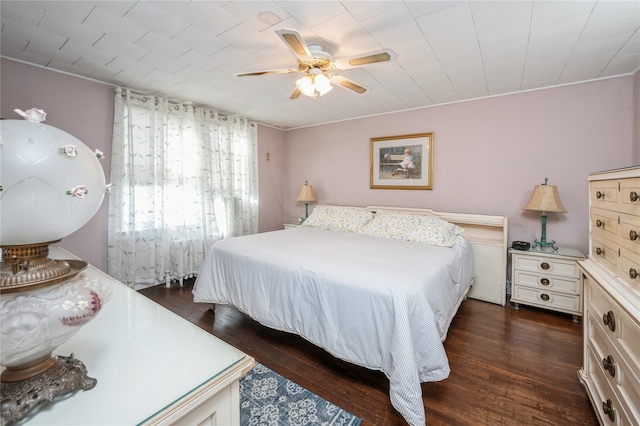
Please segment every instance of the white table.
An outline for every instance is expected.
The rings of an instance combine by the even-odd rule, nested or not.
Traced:
[[[85,364],[89,376],[98,379],[97,385],[92,390],[78,391],[50,404],[44,404],[34,414],[15,424],[42,425],[98,425],[199,424],[206,420],[207,424],[239,425],[239,379],[254,366],[254,359],[98,270],[90,266],[82,273],[100,276],[112,284],[113,295],[96,317],[67,342],[57,348],[56,354],[68,356],[72,353]],[[67,259],[75,257],[59,248],[51,247],[50,258]]]

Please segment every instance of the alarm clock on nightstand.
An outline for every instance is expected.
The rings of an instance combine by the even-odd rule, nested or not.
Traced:
[[[527,251],[530,249],[531,245],[529,242],[521,241],[514,241],[512,244],[512,248],[518,250]]]

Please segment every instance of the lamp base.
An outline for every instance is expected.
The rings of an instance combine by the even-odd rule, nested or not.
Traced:
[[[558,247],[554,244],[556,244],[554,240],[550,242],[548,242],[545,240],[540,241],[536,240],[534,240],[534,244],[532,246],[530,250],[533,251],[536,249],[540,250],[538,251],[544,251],[548,249],[546,248],[552,249],[549,251],[554,251],[552,252],[558,251]]]
[[[49,250],[49,245],[60,241],[56,241],[12,246],[0,246],[2,250],[2,262],[0,262],[0,294],[16,292],[49,286],[63,282],[75,276],[88,266],[87,262],[80,260],[56,260],[48,258]]]
[[[541,217],[541,222],[542,226],[541,235],[541,241],[535,240],[534,239],[534,243],[531,248],[532,251],[539,247],[539,251],[544,251],[549,246],[555,253],[558,249],[555,245],[555,241],[553,240],[549,242],[546,241],[546,221],[547,217],[544,211]]]
[[[72,354],[68,357],[62,356],[52,356],[43,362],[51,364],[50,368],[30,378],[14,382],[1,382],[1,418],[4,426],[23,418],[41,404],[52,402],[58,396],[78,390],[89,390],[96,386],[97,380],[88,376],[86,366]],[[8,368],[2,375],[10,371]]]

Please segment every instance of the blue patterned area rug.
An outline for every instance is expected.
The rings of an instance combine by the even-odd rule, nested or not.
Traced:
[[[325,426],[359,426],[363,420],[334,405],[304,388],[278,374],[261,364],[257,362],[253,369],[240,380],[240,426],[310,426],[314,425]]]

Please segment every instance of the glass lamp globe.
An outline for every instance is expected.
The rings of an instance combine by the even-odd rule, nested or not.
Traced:
[[[315,85],[316,89],[320,94],[321,96],[329,92],[333,87],[331,86],[329,78],[323,74],[319,74],[315,76]]]
[[[2,186],[0,210],[0,245],[19,245],[58,240],[69,235],[83,226],[94,216],[104,199],[106,183],[104,173],[98,158],[85,144],[67,132],[34,120],[1,120],[0,125],[2,142],[0,180]],[[80,196],[68,192],[80,186],[86,186],[86,192]]]
[[[307,96],[312,97],[314,96],[314,87],[313,80],[311,76],[304,76],[296,81],[296,86],[301,92]]]

